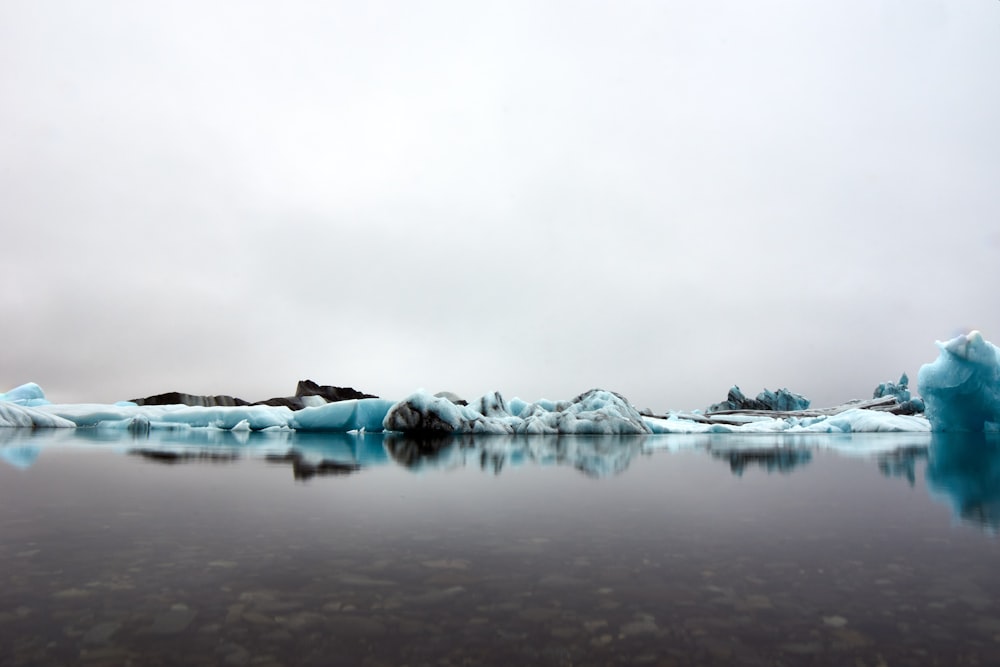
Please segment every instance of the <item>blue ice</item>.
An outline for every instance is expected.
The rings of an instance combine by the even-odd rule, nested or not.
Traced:
[[[918,376],[918,389],[925,402],[926,414],[934,431],[996,431],[1000,422],[1000,350],[985,339],[979,331],[973,331],[968,334],[958,336],[946,342],[936,342],[940,350],[937,360],[921,367]]]

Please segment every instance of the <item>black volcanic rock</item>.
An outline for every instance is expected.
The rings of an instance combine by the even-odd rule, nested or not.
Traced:
[[[178,392],[171,392],[130,400],[138,405],[182,405],[207,407],[224,406],[244,406],[255,405],[284,406],[294,410],[300,410],[308,405],[303,397],[318,396],[328,403],[349,400],[367,398],[377,398],[377,396],[365,393],[349,387],[339,387],[319,384],[308,379],[299,381],[294,396],[279,397],[253,402],[227,395],[206,396],[189,394]]]
[[[377,396],[358,391],[349,387],[340,387],[324,385],[319,385],[313,381],[307,379],[299,381],[297,385],[295,395],[296,397],[315,396],[321,396],[329,402],[336,402],[346,400],[369,398],[377,398]]]
[[[202,396],[178,392],[168,392],[144,398],[132,399],[130,400],[138,405],[176,405],[181,404],[191,406],[213,407],[218,406],[242,406],[251,405],[248,401],[228,395]]]
[[[253,405],[284,406],[289,408],[294,411],[300,410],[307,407],[302,398],[293,396],[291,397],[277,397],[268,399],[261,401],[254,402]]]

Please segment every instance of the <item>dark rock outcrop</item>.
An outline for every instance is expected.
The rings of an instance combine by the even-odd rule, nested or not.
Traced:
[[[378,398],[376,396],[359,391],[350,387],[339,387],[319,384],[309,379],[299,381],[294,396],[278,397],[253,402],[227,395],[204,396],[177,392],[169,392],[144,398],[130,399],[138,405],[182,405],[207,407],[263,405],[288,407],[293,410],[300,410],[305,407],[316,404],[315,400],[303,400],[309,397],[317,397],[327,403],[366,398]]]
[[[132,399],[130,400],[139,405],[176,405],[181,404],[191,406],[213,407],[218,406],[242,406],[251,405],[248,401],[228,395],[194,395],[178,392],[169,392],[144,398]]]
[[[328,402],[336,402],[346,400],[350,400],[368,398],[377,398],[377,396],[362,392],[349,387],[340,387],[324,385],[319,385],[313,381],[307,379],[299,381],[295,393],[295,397],[314,396],[321,396]]]

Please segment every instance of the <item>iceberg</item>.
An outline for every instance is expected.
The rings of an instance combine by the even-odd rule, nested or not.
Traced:
[[[931,430],[931,424],[922,416],[900,415],[866,409],[853,408],[836,414],[807,420],[803,420],[788,429],[792,432],[860,433],[889,432],[895,433],[904,432],[926,432]]]
[[[39,385],[33,382],[30,382],[19,386],[5,393],[0,393],[0,402],[5,402],[23,406],[31,407],[50,404],[46,398],[43,391]]]
[[[979,331],[973,331],[965,335],[960,335],[946,342],[938,341],[939,355],[935,361],[920,368],[918,375],[918,387],[926,406],[926,415],[935,431],[964,431],[979,432],[1000,430],[1000,350],[985,339]]]
[[[386,436],[385,447],[392,460],[414,472],[471,467],[476,467],[493,474],[500,474],[506,467],[517,467],[529,464],[544,466],[569,466],[590,477],[599,478],[615,476],[627,469],[632,459],[647,452],[644,437],[601,436],[578,438],[567,438],[556,435],[532,436],[517,435],[480,437],[473,434],[455,435],[430,434],[410,435],[395,433]]]
[[[6,427],[11,428],[71,428],[77,426],[73,422],[59,416],[50,414],[37,407],[31,407],[14,402],[0,400],[0,428]]]
[[[716,421],[707,416],[673,414],[666,418],[652,417],[643,418],[655,434],[660,434],[791,433],[795,434],[816,433],[924,432],[931,431],[931,425],[924,417],[916,415],[897,415],[889,412],[858,408],[850,408],[833,414],[825,415],[779,418],[754,416],[726,422]]]
[[[528,405],[518,400],[516,415],[498,392],[486,395],[467,405],[457,404],[446,398],[419,391],[392,406],[384,420],[384,430],[406,433],[477,434],[521,434],[544,435],[566,434],[589,435],[630,435],[651,434],[652,430],[635,408],[623,397],[613,392],[593,388],[569,401],[552,402],[544,400]]]
[[[908,375],[904,372],[901,376],[898,382],[884,382],[879,384],[873,392],[873,398],[877,399],[889,396],[895,398],[898,406],[896,410],[896,414],[917,414],[925,411],[925,405],[923,400],[919,398],[912,398],[908,386],[909,380]]]
[[[777,447],[771,448],[756,448],[710,449],[713,457],[728,461],[732,474],[741,478],[748,467],[761,467],[769,474],[775,472],[786,474],[812,461],[812,451],[805,449]]]
[[[368,432],[378,432],[383,430],[383,420],[395,402],[391,400],[378,398],[366,398],[340,401],[317,406],[307,407],[295,412],[290,418],[287,425],[291,428],[300,431],[348,432],[358,430],[364,430]]]
[[[783,387],[775,392],[765,389],[757,395],[756,399],[751,399],[745,396],[737,385],[735,385],[729,390],[726,401],[714,404],[707,408],[706,412],[734,411],[743,410],[779,411],[793,411],[809,409],[811,401],[807,398]]]

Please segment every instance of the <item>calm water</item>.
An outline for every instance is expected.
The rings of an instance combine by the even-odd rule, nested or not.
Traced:
[[[932,439],[927,435],[702,437],[517,439],[489,438],[444,444],[368,437],[211,433],[138,437],[90,433],[0,431],[0,665],[516,665],[1000,665],[1000,440],[979,436]]]

